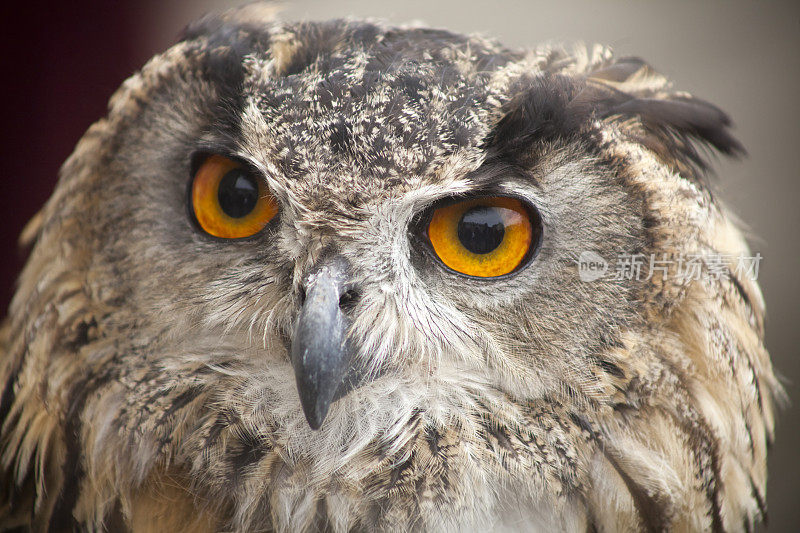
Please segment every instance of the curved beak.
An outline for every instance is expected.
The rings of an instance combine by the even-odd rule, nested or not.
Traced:
[[[310,273],[305,281],[305,298],[297,320],[291,344],[291,361],[294,368],[298,392],[304,413],[311,428],[318,429],[322,424],[351,364],[352,352],[347,341],[348,319],[341,308],[340,299],[351,287],[348,261],[341,256],[336,255],[324,259],[318,267]]]

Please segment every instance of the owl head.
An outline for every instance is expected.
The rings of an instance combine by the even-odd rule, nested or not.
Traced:
[[[605,47],[509,49],[491,40],[433,29],[349,20],[299,23],[274,22],[257,4],[195,23],[175,46],[151,60],[111,97],[108,116],[90,127],[65,165],[53,196],[25,233],[34,245],[3,333],[2,465],[17,487],[31,487],[26,509],[40,525],[63,519],[92,527],[144,519],[152,486],[177,488],[206,524],[235,530],[315,528],[321,514],[333,529],[497,525],[505,501],[524,502],[536,523],[612,527],[738,527],[761,517],[775,381],[763,343],[763,303],[756,283],[734,267],[749,250],[704,178],[704,152],[741,153],[724,112],[704,101],[675,90],[639,58],[617,58]],[[599,261],[599,276],[581,276],[585,257]],[[677,275],[694,259],[698,276]],[[709,257],[724,258],[716,272]]]

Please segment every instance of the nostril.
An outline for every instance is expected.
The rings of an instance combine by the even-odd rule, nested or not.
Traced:
[[[344,311],[348,311],[352,309],[355,305],[360,295],[359,295],[358,291],[352,289],[346,291],[340,296],[339,301],[339,307]]]

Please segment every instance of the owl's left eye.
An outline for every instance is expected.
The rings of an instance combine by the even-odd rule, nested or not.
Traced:
[[[427,236],[436,255],[446,266],[455,271],[472,277],[487,278],[499,277],[519,270],[536,254],[541,238],[541,220],[536,209],[519,199],[508,197],[486,197],[448,203],[433,210],[427,228]]]
[[[278,203],[269,191],[263,178],[254,174],[245,165],[226,157],[217,154],[206,157],[194,175],[191,187],[191,208],[199,226],[210,235],[221,238],[234,239],[248,237],[258,233],[278,213]]]

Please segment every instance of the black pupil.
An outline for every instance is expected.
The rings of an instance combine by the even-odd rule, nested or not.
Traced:
[[[233,218],[240,218],[245,216],[252,212],[256,205],[258,200],[258,185],[253,177],[249,175],[242,169],[237,168],[230,171],[224,175],[220,182],[218,190],[218,200],[221,208],[225,214]]]
[[[462,217],[457,226],[457,233],[460,241],[465,248],[474,254],[486,254],[496,249],[503,242],[505,228],[502,217],[496,208],[485,206],[477,206],[468,210]]]

